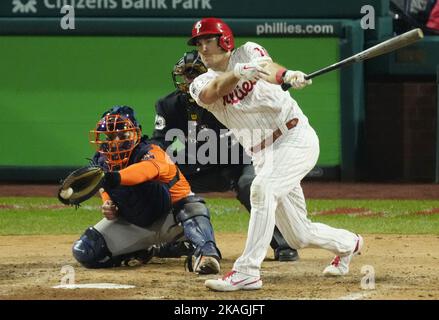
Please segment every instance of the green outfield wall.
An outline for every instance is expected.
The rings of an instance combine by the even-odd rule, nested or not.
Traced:
[[[88,131],[93,128],[103,111],[113,105],[122,104],[133,106],[146,134],[152,133],[155,100],[174,90],[171,78],[172,67],[185,50],[191,49],[185,45],[185,37],[164,37],[36,36],[0,36],[0,69],[2,73],[0,80],[0,153],[0,167],[4,169],[10,166],[27,168],[36,167],[46,168],[82,166],[94,151],[88,142]],[[308,90],[291,92],[300,105],[319,135],[321,145],[320,166],[335,166],[340,164],[341,158],[340,117],[340,72],[334,72],[318,79]],[[237,37],[237,45],[253,40],[264,46],[277,61],[291,68],[310,72],[339,60],[339,39],[330,37],[320,38],[273,38],[257,37],[247,38]]]

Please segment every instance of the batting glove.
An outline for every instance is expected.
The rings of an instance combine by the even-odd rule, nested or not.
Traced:
[[[251,62],[247,63],[237,63],[234,68],[234,75],[238,78],[244,79],[247,80],[255,80],[253,81],[259,80],[262,76],[263,75],[269,75],[269,73],[268,72],[264,70],[264,63],[260,63]]]
[[[284,83],[288,83],[295,89],[301,89],[307,86],[312,84],[312,79],[306,80],[305,79],[306,74],[300,71],[294,71],[288,70],[283,77],[283,81]]]

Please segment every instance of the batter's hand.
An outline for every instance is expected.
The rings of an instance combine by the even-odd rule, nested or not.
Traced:
[[[117,206],[114,204],[112,200],[106,200],[102,206],[101,208],[102,210],[103,215],[109,220],[113,220],[117,218],[118,210]]]
[[[306,74],[300,71],[294,71],[288,70],[285,75],[284,74],[283,81],[284,83],[288,83],[295,89],[301,89],[307,86],[312,84],[312,79],[306,80],[305,79]]]
[[[258,80],[264,75],[269,75],[269,73],[265,70],[264,69],[266,62],[261,62],[257,63],[253,62],[248,62],[250,63],[237,63],[234,68],[234,75],[238,78],[249,80],[257,81]]]

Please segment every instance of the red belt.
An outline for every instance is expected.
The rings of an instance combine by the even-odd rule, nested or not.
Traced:
[[[250,150],[252,153],[261,151],[262,150],[267,147],[273,143],[282,135],[282,131],[279,128],[273,132],[271,140],[265,139],[259,144],[250,148]],[[297,124],[299,120],[297,118],[293,118],[285,124],[288,129],[289,130],[295,127]]]

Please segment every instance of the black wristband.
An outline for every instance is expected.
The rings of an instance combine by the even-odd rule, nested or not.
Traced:
[[[281,76],[282,82],[284,82],[284,78],[288,70],[287,68],[282,74]]]
[[[106,172],[105,174],[104,189],[109,189],[114,188],[120,185],[121,179],[120,173],[117,171],[113,172]]]

